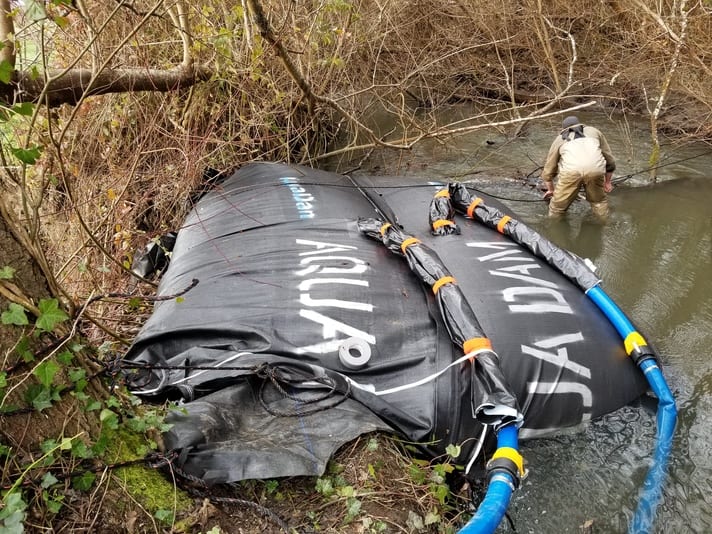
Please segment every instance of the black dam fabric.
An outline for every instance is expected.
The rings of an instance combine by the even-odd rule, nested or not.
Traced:
[[[177,450],[184,470],[210,483],[322,473],[331,454],[343,444],[366,432],[388,429],[422,445],[425,452],[442,455],[449,444],[461,444],[465,461],[493,444],[489,421],[477,415],[478,386],[472,366],[495,367],[502,374],[487,387],[510,389],[498,398],[514,398],[523,416],[521,439],[553,434],[615,410],[642,395],[647,384],[626,354],[615,330],[576,284],[533,254],[486,225],[455,215],[459,233],[433,235],[428,218],[432,196],[448,185],[418,182],[402,177],[352,178],[299,166],[259,162],[243,167],[201,198],[180,229],[158,292],[162,296],[178,295],[197,278],[198,284],[180,297],[159,302],[125,358],[147,368],[126,371],[130,388],[145,399],[177,399],[182,407],[169,417],[172,427],[163,437],[168,448]],[[436,295],[410,268],[405,258],[359,230],[360,219],[386,220],[432,249],[447,273],[455,279],[459,293],[491,343],[496,356],[470,360],[452,339]],[[505,208],[486,196],[484,202],[508,214]],[[345,365],[356,357],[366,358],[365,364]]]

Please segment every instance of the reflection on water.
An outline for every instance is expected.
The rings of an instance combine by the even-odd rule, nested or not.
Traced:
[[[706,454],[712,438],[712,223],[712,176],[679,179],[645,187],[619,187],[611,196],[612,216],[607,225],[599,225],[589,217],[586,203],[581,201],[563,221],[552,221],[544,216],[545,209],[535,203],[509,204],[522,220],[562,247],[593,260],[605,289],[657,348],[665,364],[664,371],[678,403],[679,417],[669,476],[656,522],[656,532],[712,532],[712,463]],[[637,408],[628,408],[594,423],[584,433],[552,441],[528,442],[525,455],[531,463],[532,475],[516,497],[512,512],[519,532],[580,532],[580,525],[591,519],[601,532],[624,532],[637,504],[638,491],[650,462],[655,434],[654,416]]]
[[[482,180],[488,176],[518,177],[532,173],[543,161],[559,120],[531,129],[528,138],[508,142],[490,131],[440,144],[423,145],[406,154],[387,155],[365,161],[361,172],[373,174],[401,174],[448,181],[452,175],[474,179],[481,190],[499,197],[523,221],[559,245],[593,261],[606,291],[661,353],[665,373],[678,405],[679,419],[664,496],[657,513],[656,533],[712,533],[712,461],[707,453],[712,439],[712,194],[712,155],[704,145],[664,150],[669,158],[659,172],[661,183],[647,186],[644,170],[649,150],[647,124],[581,113],[582,119],[604,130],[619,162],[616,177],[633,174],[610,194],[612,217],[604,226],[591,219],[587,202],[575,201],[564,220],[552,221],[546,217],[546,205],[539,200],[539,192],[519,180]],[[638,503],[638,493],[652,456],[655,433],[654,412],[640,406],[628,407],[595,422],[581,433],[525,443],[523,452],[532,472],[514,498],[510,512],[518,533],[581,533],[581,526],[592,520],[594,532],[625,532]],[[348,168],[348,162],[332,162],[331,169]],[[513,532],[505,520],[499,532]]]

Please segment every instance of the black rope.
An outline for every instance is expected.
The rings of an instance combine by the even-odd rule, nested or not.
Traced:
[[[198,491],[196,493],[198,497],[206,498],[211,502],[217,504],[229,504],[241,506],[249,508],[253,510],[263,517],[269,520],[276,525],[286,533],[291,534],[297,532],[296,529],[291,528],[280,516],[266,507],[252,501],[237,498],[227,497],[220,497],[208,495],[201,495]]]
[[[185,294],[198,285],[199,281],[198,279],[192,279],[191,284],[182,290],[174,294],[158,296],[154,295],[143,295],[131,293],[109,293],[95,296],[88,300],[86,306],[90,305],[100,300],[110,298],[137,299],[148,302],[158,302],[172,300]]]
[[[712,150],[711,150],[688,157],[676,160],[650,167],[630,174],[624,175],[613,180],[613,183],[621,183],[635,176],[642,174],[668,166],[677,164],[694,159],[712,154]]]
[[[301,407],[311,405],[330,399],[338,393],[336,381],[328,377],[315,377],[309,380],[303,379],[298,381],[290,380],[279,376],[279,367],[264,365],[257,375],[266,378],[261,385],[258,398],[263,409],[274,416],[283,417],[297,417],[309,415],[333,408],[341,404],[350,396],[351,390],[350,382],[346,380],[346,391],[333,402],[305,410]],[[317,382],[329,388],[327,392],[309,399],[302,399],[287,392],[284,387],[302,382]],[[265,399],[266,384],[271,384],[286,398],[293,400],[296,404],[294,411],[289,412],[276,409],[270,406]]]
[[[204,480],[189,473],[180,468],[175,462],[179,455],[176,454],[171,456],[169,460],[159,467],[167,467],[178,476],[176,480],[182,480],[190,482],[194,485],[180,488],[187,492],[194,497],[202,499],[206,499],[215,504],[232,504],[249,508],[280,527],[284,532],[288,534],[296,532],[296,530],[291,528],[281,517],[266,507],[257,503],[248,500],[230,497],[223,497],[212,495],[208,492],[208,487]],[[234,488],[235,484],[227,484]]]

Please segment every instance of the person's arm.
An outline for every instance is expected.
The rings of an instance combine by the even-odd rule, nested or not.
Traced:
[[[606,173],[613,173],[616,168],[616,162],[609,145],[603,133],[599,131],[599,138],[601,151],[604,158],[606,162]]]
[[[603,133],[599,131],[599,136],[601,151],[606,163],[606,169],[604,184],[604,190],[609,194],[613,189],[612,178],[613,172],[616,168],[616,163],[609,145]]]
[[[547,155],[541,176],[542,180],[547,188],[546,192],[544,194],[544,199],[551,197],[554,191],[554,186],[553,182],[554,178],[558,172],[558,166],[560,155],[559,153],[560,143],[557,138],[552,144]]]

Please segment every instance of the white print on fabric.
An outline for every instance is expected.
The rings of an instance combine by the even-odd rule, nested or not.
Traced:
[[[322,341],[315,344],[295,348],[298,354],[310,353],[319,354],[336,353],[343,342],[348,338],[353,337],[361,339],[372,345],[376,343],[375,336],[328,316],[330,309],[354,310],[373,313],[372,303],[326,298],[315,298],[312,294],[312,290],[322,289],[321,294],[333,294],[333,289],[339,286],[359,286],[367,289],[370,283],[360,277],[369,269],[363,260],[346,254],[357,251],[355,246],[301,239],[296,239],[296,244],[307,248],[300,254],[300,269],[294,273],[303,279],[297,286],[300,292],[299,302],[302,306],[299,313],[301,317],[316,323],[322,326]],[[353,275],[355,278],[338,277],[333,275]],[[369,291],[362,291],[361,295],[367,296]]]
[[[504,301],[508,303],[510,311],[516,313],[557,313],[570,314],[574,313],[555,283],[533,276],[530,271],[541,267],[531,259],[519,245],[513,242],[469,242],[465,245],[472,248],[494,249],[499,251],[477,258],[481,262],[519,262],[513,266],[503,266],[488,272],[492,275],[527,282],[527,286],[517,286],[505,288],[502,293]]]
[[[300,219],[310,219],[315,217],[314,209],[314,197],[306,191],[306,189],[298,184],[300,178],[294,177],[280,177],[280,182],[288,187],[292,194]]]
[[[534,276],[542,266],[534,261],[516,242],[467,242],[468,247],[487,250],[486,254],[477,258],[481,262],[505,262],[509,264],[488,271],[490,275],[511,280],[513,284],[522,282],[527,285],[513,285],[502,290],[502,298],[512,313],[550,314],[573,314],[574,312],[556,283]],[[528,345],[521,345],[521,355],[536,358],[555,367],[557,378],[566,369],[577,375],[583,380],[591,380],[591,369],[569,359],[568,345],[585,341],[581,331],[572,333],[564,333],[540,340]],[[559,380],[553,382],[532,380],[527,382],[527,395],[521,407],[525,415],[537,394],[549,397],[553,395],[579,395],[581,416],[579,423],[590,420],[593,401],[593,392],[585,383]],[[522,429],[520,436],[528,438],[546,435],[558,430],[558,425],[550,428]]]

